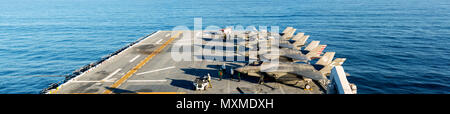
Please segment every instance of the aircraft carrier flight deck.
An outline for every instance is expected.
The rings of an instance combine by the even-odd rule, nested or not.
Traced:
[[[264,80],[263,83],[258,82],[259,78],[245,75],[241,75],[240,82],[237,78],[233,78],[224,71],[221,81],[219,77],[219,70],[225,63],[226,69],[242,67],[247,63],[245,62],[208,60],[198,61],[176,61],[172,59],[171,51],[174,43],[179,41],[183,35],[187,35],[185,31],[157,31],[143,38],[126,48],[115,54],[88,68],[76,75],[53,87],[46,90],[45,93],[50,94],[326,94],[326,90],[316,82],[309,82],[310,87],[306,89],[298,86],[280,83],[276,81]],[[210,85],[204,90],[196,90],[192,82],[197,78],[201,77],[210,74]],[[202,41],[206,42],[212,40],[205,37],[206,33],[203,31]],[[190,31],[192,36],[199,34],[198,32]],[[244,56],[238,54],[233,56],[223,56],[224,58],[238,56]],[[193,58],[201,58],[203,57],[194,55]]]

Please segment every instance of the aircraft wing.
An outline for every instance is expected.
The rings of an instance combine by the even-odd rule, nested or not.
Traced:
[[[310,78],[314,80],[319,80],[328,79],[324,76],[323,76],[321,72],[317,71],[296,71],[292,72],[289,73],[292,73],[303,76],[304,77]]]
[[[242,73],[245,73],[258,72],[260,71],[260,67],[258,66],[244,66],[242,67],[236,68],[235,70]]]
[[[297,54],[286,54],[284,55],[279,55],[282,56],[287,57],[295,60],[299,60],[303,61],[310,60],[305,56],[304,56]]]
[[[267,66],[262,66],[262,68],[261,72],[269,72],[276,73],[281,72],[281,73],[285,72],[294,74],[305,77],[310,78],[314,80],[318,80],[327,79],[322,73],[316,70],[315,69],[312,65],[306,64],[288,63],[280,63],[276,65],[269,65],[268,63],[264,63],[262,64]]]
[[[296,60],[309,60],[307,59],[309,58],[304,55],[299,51],[291,49],[280,49],[280,56],[282,56],[290,58]]]
[[[280,48],[279,53],[273,52],[269,54],[270,53],[264,54],[260,57],[263,59],[269,60],[267,59],[275,59],[281,57],[279,56],[290,58],[296,60],[304,61],[308,61],[309,59],[308,57],[304,55],[299,51],[294,50],[290,49],[281,49]]]
[[[298,49],[300,48],[296,47],[297,46],[288,42],[280,42],[279,45],[279,47],[284,48],[294,49]]]

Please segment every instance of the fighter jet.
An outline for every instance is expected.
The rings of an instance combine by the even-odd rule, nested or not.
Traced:
[[[260,64],[252,64],[241,67],[234,69],[238,72],[240,72],[249,76],[263,77],[266,75],[272,77],[278,81],[285,83],[288,83],[293,81],[302,80],[306,78],[319,81],[323,80],[327,80],[326,76],[330,73],[332,68],[335,66],[341,66],[346,59],[344,58],[337,58],[332,61],[334,56],[335,52],[326,52],[323,57],[321,57],[314,65],[303,63],[283,63],[273,64],[269,62],[263,62]]]
[[[284,34],[281,37],[281,39],[279,34],[275,34],[271,33],[270,36],[267,31],[264,31],[258,32],[258,37],[254,38],[248,38],[245,40],[250,41],[259,41],[257,42],[264,41],[268,41],[267,45],[268,44],[272,44],[269,42],[274,42],[272,41],[277,40],[280,42],[276,43],[279,47],[284,48],[288,48],[295,49],[299,50],[302,46],[304,46],[306,42],[309,37],[309,35],[306,35],[305,37],[304,33],[298,33],[293,37],[292,37],[295,32],[296,29],[291,28],[293,27],[288,27],[280,34]],[[246,47],[252,47],[256,46],[255,44],[253,45],[246,45]]]
[[[296,41],[304,37],[305,37],[305,36],[303,32],[300,32],[298,33],[293,37],[289,40]],[[309,38],[309,35],[305,35],[308,36]]]
[[[288,27],[280,34],[282,34],[281,39],[287,40],[291,38],[292,38],[292,37],[294,34],[296,30],[297,29],[295,29],[292,27]]]
[[[309,35],[304,35],[304,33],[296,33],[298,34],[289,39],[278,38],[280,37],[278,36],[270,36],[266,38],[268,39],[257,39],[260,40],[268,40],[269,42],[269,43],[274,41],[278,39],[279,42],[277,43],[280,48],[287,48],[299,50],[301,47],[305,46],[305,44],[309,37]]]
[[[291,41],[287,40],[280,39],[279,47],[282,48],[277,51],[278,52],[268,53],[272,51],[268,47],[272,48],[275,46],[279,46],[275,44],[277,43],[272,44],[274,40],[278,39],[274,37],[273,36],[265,38],[256,38],[257,42],[252,42],[254,43],[250,44],[249,45],[247,41],[246,47],[250,49],[250,51],[257,51],[259,55],[261,55],[259,58],[251,57],[256,60],[259,59],[263,59],[263,61],[272,59],[276,59],[282,56],[282,60],[288,60],[292,62],[300,62],[298,61],[307,62],[316,58],[320,58],[320,56],[327,45],[319,45],[320,41],[313,41],[306,46],[303,51],[299,48],[303,47],[306,41],[309,37],[309,35],[304,36],[304,33],[297,33],[297,35],[291,39],[289,39],[294,41],[294,43],[291,43]],[[287,27],[283,32],[283,33],[287,33],[293,30],[293,28],[291,27]],[[248,53],[246,53],[246,56],[248,56]]]
[[[299,50],[288,48],[281,48],[276,52],[271,52],[271,50],[264,48],[260,49],[259,52],[260,56],[263,61],[268,60],[279,59],[286,60],[290,60],[290,62],[308,62],[313,59],[320,58],[320,54],[321,55],[323,50],[325,49],[327,45],[317,45],[321,42],[319,41],[313,41],[303,50]]]
[[[309,37],[309,35],[304,36],[302,35],[303,36],[296,35],[296,36],[289,40],[280,40],[279,45],[280,48],[285,48],[296,49],[298,50],[305,45],[306,42]]]
[[[313,59],[320,58],[320,56],[327,45],[319,45],[320,41],[313,41],[310,43],[302,50],[300,49],[302,48],[309,37],[309,35],[304,36],[304,33],[296,33],[298,34],[294,37],[288,40],[283,39],[279,39],[277,35],[273,36],[266,37],[254,38],[255,41],[249,42],[245,42],[245,47],[249,49],[249,51],[258,52],[258,54],[263,56],[257,57],[250,57],[248,52],[244,55],[248,56],[254,60],[263,59],[263,61],[266,60],[274,59],[287,60],[293,62],[307,62]],[[268,53],[272,51],[268,47],[272,48],[277,46],[280,48],[278,52]],[[287,27],[283,32],[283,33],[288,33],[294,29],[291,27]],[[277,41],[278,39],[279,43],[275,43],[272,41]],[[285,34],[282,36],[286,35],[288,34]]]

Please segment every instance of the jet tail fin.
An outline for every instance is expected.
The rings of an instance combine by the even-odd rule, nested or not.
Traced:
[[[333,60],[332,64],[331,62],[332,66],[341,66],[346,60],[346,58],[335,58],[337,59]]]
[[[287,27],[287,29],[286,27],[282,33],[284,33],[284,34],[288,32],[292,29],[294,28],[292,27]]]
[[[320,41],[311,41],[307,46],[307,48],[306,46],[304,50],[309,51],[313,50],[315,48],[319,45]]]
[[[346,58],[337,58],[335,59],[330,63],[329,64],[324,66],[323,68],[319,70],[323,75],[328,76],[331,72],[331,71],[334,67],[335,66],[340,66],[344,63],[342,62],[345,62]]]
[[[298,46],[304,46],[309,37],[309,35],[305,35],[303,36],[299,39],[294,42],[294,44],[296,44]]]
[[[326,52],[316,63],[316,64],[325,66],[330,64],[331,62],[332,64],[332,59],[334,58],[335,52]]]
[[[327,46],[328,45],[318,45],[318,46],[306,54],[307,57],[311,59],[315,58],[319,58],[323,51]],[[334,54],[333,55],[334,57]]]
[[[290,40],[294,40],[295,41],[302,38],[304,35],[304,33],[302,32],[298,32],[295,36],[290,39]]]
[[[286,32],[282,34],[284,35],[281,37],[281,39],[288,40],[292,38],[296,30],[297,29],[292,29],[294,28],[290,29]]]

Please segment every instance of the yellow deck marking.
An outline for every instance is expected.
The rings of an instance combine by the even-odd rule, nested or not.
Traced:
[[[69,94],[97,94],[95,93],[66,93]]]
[[[178,32],[177,34],[172,37],[161,46],[155,51],[149,55],[143,60],[133,68],[117,81],[112,85],[111,84],[110,88],[116,88],[118,87],[130,77],[139,69],[145,64],[153,57],[158,54],[161,50],[171,42],[177,37],[182,34],[180,33],[182,32]],[[103,94],[110,94],[113,92],[109,89],[108,89],[104,91]]]
[[[117,93],[120,94],[186,94],[186,92],[137,92],[135,93]],[[70,94],[97,94],[95,93],[67,93]]]
[[[120,94],[186,94],[186,92],[137,92],[135,93],[117,93]],[[96,93],[66,93],[69,94],[98,94]]]
[[[137,92],[137,94],[185,94],[185,92]]]

